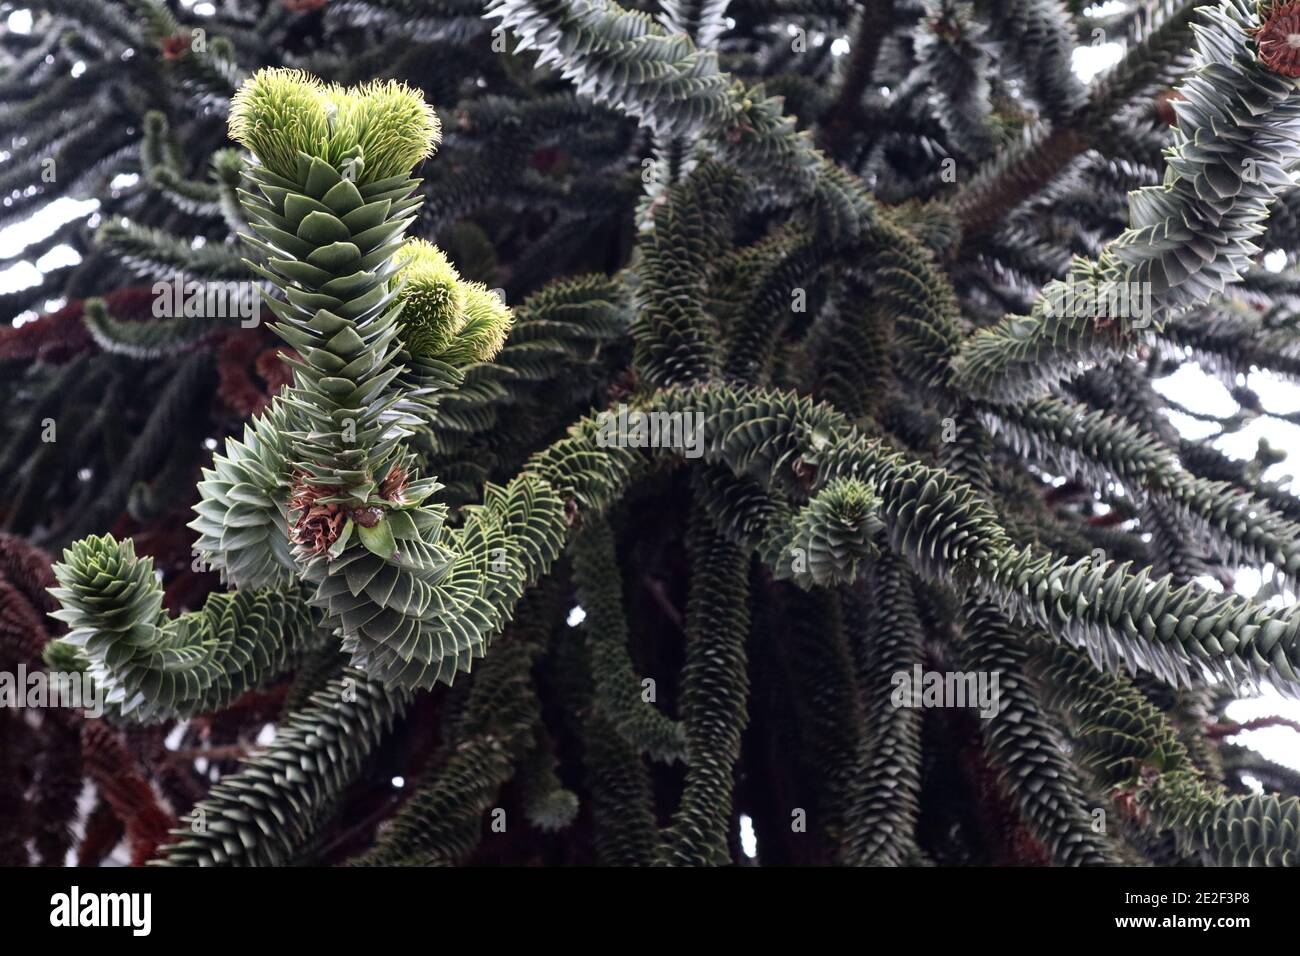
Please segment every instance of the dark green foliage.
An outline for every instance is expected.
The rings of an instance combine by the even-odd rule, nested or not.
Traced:
[[[252,758],[236,774],[219,782],[188,816],[189,829],[177,831],[178,840],[167,849],[163,862],[169,865],[279,865],[291,862],[361,770],[366,756],[409,704],[408,693],[388,690],[359,671],[350,670],[341,677],[330,681],[312,696],[307,706],[289,716],[278,729],[275,745]]]
[[[1298,382],[1300,84],[1260,50],[1258,31],[1277,3],[1126,2],[1113,14],[1058,0],[673,1],[624,7],[610,0],[226,0],[209,15],[159,0],[34,0],[32,32],[0,32],[0,226],[64,197],[100,203],[1,263],[6,268],[66,245],[76,256],[0,300],[23,320],[1,331],[3,527],[63,554],[53,565],[16,538],[0,540],[0,658],[82,673],[107,697],[83,853],[97,861],[123,833],[139,857],[170,865],[749,864],[1300,864],[1300,778],[1229,740],[1224,707],[1264,685],[1291,697],[1300,692],[1300,610],[1269,598],[1300,582],[1300,502],[1267,472],[1281,457],[1265,443],[1248,462],[1178,433],[1160,380],[1190,361],[1225,384],[1238,410],[1197,417],[1225,437],[1272,413],[1254,390],[1261,369]],[[75,714],[0,754],[0,857],[61,856],[81,776]],[[162,315],[154,283],[233,283],[262,304],[251,319],[213,304]],[[920,674],[997,678],[991,709],[896,695]],[[1095,29],[1128,42],[1118,65],[1085,86],[1071,64]],[[1076,308],[1077,289],[1141,283],[1150,309]],[[103,766],[109,751],[143,784],[153,816],[126,808]],[[1265,584],[1253,599],[1233,592],[1239,569],[1259,569]],[[181,823],[161,849],[159,815]]]
[[[593,719],[598,725],[613,727],[621,736],[625,744],[658,760],[669,761],[685,759],[686,738],[682,725],[662,713],[645,695],[645,686],[636,675],[629,653],[621,575],[610,527],[602,519],[595,519],[573,545],[573,566],[577,597],[587,614],[588,647],[594,685]]]
[[[46,655],[60,656],[63,648],[75,648],[77,661],[87,668],[105,694],[105,704],[122,716],[147,722],[163,715],[190,715],[224,707],[241,693],[289,666],[293,659],[320,640],[315,616],[298,591],[246,591],[210,595],[202,610],[170,620],[162,609],[163,590],[154,577],[153,561],[137,559],[131,541],[119,543],[106,536],[83,539],[66,552],[66,561],[56,566],[59,587],[51,590],[64,606],[53,615],[68,625],[68,634],[51,646]]]
[[[357,862],[371,865],[450,865],[469,855],[478,842],[482,816],[530,743],[537,707],[528,672],[531,656],[527,647],[507,641],[478,670],[458,726],[457,744],[438,759],[419,791],[392,822],[373,850]]]
[[[728,855],[728,832],[732,815],[733,767],[739,755],[741,737],[746,721],[748,687],[746,641],[749,624],[748,590],[749,560],[743,551],[721,537],[701,508],[693,511],[688,545],[693,575],[686,617],[687,645],[682,679],[682,719],[685,729],[688,766],[681,802],[663,839],[660,861],[672,865],[714,865],[725,861]]]
[[[965,640],[958,653],[967,672],[999,675],[999,699],[996,713],[980,723],[989,748],[1004,771],[1007,787],[1035,836],[1051,850],[1054,861],[1064,865],[1093,865],[1116,861],[1106,841],[1093,826],[1080,785],[1063,752],[1062,739],[1046,720],[1036,689],[1023,670],[1029,652],[993,606],[976,600],[965,607]]]
[[[846,805],[844,862],[851,865],[901,865],[912,850],[920,786],[920,710],[893,706],[894,673],[909,673],[921,659],[921,626],[916,610],[911,574],[900,560],[889,556],[877,564],[874,586],[875,612],[871,625],[872,649],[863,672],[862,696],[868,704],[865,716],[865,735],[855,763],[855,771]],[[865,644],[866,635],[860,634],[855,639]]]

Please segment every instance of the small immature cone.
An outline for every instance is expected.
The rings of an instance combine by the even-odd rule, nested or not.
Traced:
[[[501,350],[513,320],[512,311],[484,284],[464,281],[440,249],[422,239],[409,239],[395,256],[401,267],[398,277],[403,283],[398,296],[403,308],[400,319],[404,341],[411,353],[423,358],[436,359],[458,366],[489,361]]]

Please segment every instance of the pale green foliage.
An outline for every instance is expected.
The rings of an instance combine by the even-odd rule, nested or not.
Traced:
[[[229,125],[230,137],[251,149],[270,170],[286,178],[294,178],[300,154],[317,157],[337,168],[359,153],[366,167],[357,180],[359,185],[405,174],[419,161],[431,155],[442,137],[438,118],[419,93],[396,81],[378,81],[348,90],[334,84],[325,84],[304,71],[269,68],[257,72],[232,98]]]
[[[511,311],[498,296],[482,284],[465,281],[440,249],[424,240],[411,239],[397,253],[394,260],[401,265],[396,278],[402,284],[397,300],[402,306],[400,320],[402,335],[408,349],[420,358],[442,361],[457,366],[490,361],[501,350],[513,320]]]

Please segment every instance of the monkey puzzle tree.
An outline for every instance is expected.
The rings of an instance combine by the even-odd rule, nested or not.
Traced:
[[[1294,258],[1300,250],[1294,172],[1300,161],[1300,3],[1133,3],[1109,12],[1065,2],[738,0],[624,8],[605,0],[246,0],[200,5],[33,0],[31,29],[6,33],[0,119],[14,146],[0,167],[10,222],[59,197],[99,200],[36,247],[72,246],[78,261],[5,298],[22,320],[0,338],[10,432],[0,462],[10,495],[0,573],[5,658],[85,674],[105,696],[104,718],[6,726],[8,860],[61,858],[82,772],[97,784],[78,859],[97,861],[125,834],[135,859],[172,865],[326,863],[889,864],[1300,863],[1300,779],[1228,738],[1227,703],[1267,685],[1290,697],[1300,690],[1300,613],[1278,596],[1300,579],[1300,500],[1265,475],[1272,449],[1247,462],[1175,430],[1159,380],[1191,362],[1229,386],[1238,411],[1209,421],[1218,438],[1267,413],[1248,376],[1298,377]],[[171,316],[149,307],[177,278],[258,284],[265,323],[210,306]],[[1071,69],[1078,36],[1126,36],[1119,63],[1088,86]],[[1258,569],[1267,583],[1253,598],[1233,592],[1241,568]]]

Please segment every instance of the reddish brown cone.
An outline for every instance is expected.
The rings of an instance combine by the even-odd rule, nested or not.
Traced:
[[[299,512],[291,533],[291,541],[307,554],[312,556],[325,553],[341,534],[347,519],[347,513],[339,503],[319,503],[319,499],[335,494],[338,489],[313,486],[300,478],[293,491],[290,501],[291,509]]]
[[[1268,68],[1282,75],[1295,78],[1300,76],[1300,2],[1292,2],[1276,6],[1255,33],[1260,60]]]

